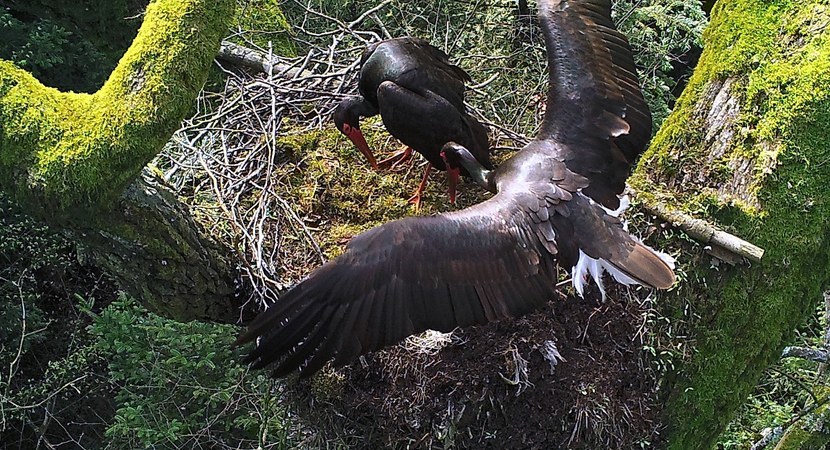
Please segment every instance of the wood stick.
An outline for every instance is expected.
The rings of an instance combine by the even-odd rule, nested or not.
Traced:
[[[218,59],[259,72],[270,73],[277,75],[281,74],[288,78],[295,78],[299,76],[308,76],[312,73],[289,65],[276,62],[276,58],[269,58],[266,53],[227,41],[223,41],[217,55]]]
[[[643,204],[644,209],[685,232],[693,238],[705,244],[719,247],[731,253],[756,262],[760,261],[765,251],[761,248],[734,235],[718,229],[704,220],[695,218],[685,213],[673,209],[659,202],[655,204]]]
[[[782,358],[795,357],[823,363],[828,363],[828,355],[826,351],[817,349],[794,346],[788,346],[783,351],[781,356]]]

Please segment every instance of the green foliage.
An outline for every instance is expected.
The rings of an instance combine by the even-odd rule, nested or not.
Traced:
[[[375,17],[366,18],[358,28],[384,36],[384,30],[393,36],[411,35],[428,39],[444,50],[473,76],[474,83],[490,82],[470,94],[470,102],[488,115],[495,111],[497,123],[529,135],[534,132],[541,116],[539,107],[547,82],[544,57],[543,42],[528,21],[517,20],[516,1],[474,2],[441,2],[397,0],[376,12]],[[678,59],[700,41],[707,19],[699,3],[680,0],[618,0],[612,3],[614,18],[622,32],[628,36],[633,48],[645,96],[653,113],[656,129],[669,112],[675,100],[673,90],[678,80],[687,77],[689,69],[678,63]],[[379,3],[371,0],[315,0],[301,4],[348,24]],[[309,15],[299,3],[288,2],[282,6],[291,23],[314,32],[329,31],[333,22],[317,15]],[[329,34],[303,36],[318,46],[328,47]],[[356,57],[363,46],[355,44]]]
[[[43,293],[60,293],[66,280],[78,275],[78,269],[71,257],[71,243],[41,223],[24,214],[0,192],[0,300],[0,353],[0,367],[8,366],[17,355],[18,347],[22,345],[22,353],[28,352],[30,346],[40,344],[45,339],[44,335],[36,333],[21,341],[22,333],[43,328],[48,320],[37,303]],[[26,321],[26,331],[21,326],[21,321],[24,317]]]
[[[278,387],[261,372],[250,374],[239,363],[240,355],[229,347],[237,331],[236,327],[195,322],[181,323],[151,314],[123,295],[107,307],[115,296],[114,290],[98,272],[79,264],[72,242],[25,214],[0,193],[0,297],[5,301],[0,302],[0,443],[21,443],[16,448],[35,448],[38,438],[51,443],[74,441],[83,448],[195,448],[212,445],[282,448],[289,446],[287,419],[279,404]]]
[[[7,59],[27,70],[44,83],[65,91],[94,92],[102,85],[135,35],[140,23],[137,14],[143,6],[127,0],[87,0],[71,1],[66,0],[48,2],[32,1],[13,4],[0,11],[0,59]]]
[[[73,421],[90,423],[78,437],[79,446],[89,444],[98,431],[93,424],[108,415],[105,401],[86,401],[87,393],[100,391],[105,383],[93,375],[94,367],[101,362],[87,344],[84,329],[91,321],[76,305],[77,298],[84,298],[88,310],[97,298],[106,298],[112,290],[105,279],[93,269],[80,265],[74,251],[74,245],[58,233],[27,215],[0,193],[0,300],[0,373],[0,442],[23,442],[22,448],[35,448],[24,443],[33,442],[39,432],[42,439],[63,441],[67,436],[45,424],[42,433],[33,424],[42,424],[49,417],[48,424],[66,424],[64,430],[73,430]]]
[[[128,297],[122,295],[96,318],[89,331],[96,340],[95,351],[108,362],[109,379],[117,386],[115,417],[106,432],[110,448],[199,448],[224,442],[228,445],[288,447],[288,430],[285,424],[286,416],[273,392],[274,384],[262,373],[248,374],[247,369],[238,364],[240,354],[231,350],[231,344],[236,331],[235,327],[197,322],[181,323],[152,314]]]
[[[675,97],[674,90],[681,78],[686,79],[694,68],[685,66],[689,61],[682,61],[680,57],[692,51],[694,47],[702,47],[702,33],[708,21],[700,3],[681,0],[618,0],[613,3],[614,16],[620,31],[627,35],[634,51],[644,94],[652,112],[655,131],[668,115],[674,103]]]
[[[68,31],[65,27],[46,19],[40,19],[34,22],[26,23],[19,21],[6,11],[0,11],[0,59],[6,59],[14,62],[44,82],[59,89],[91,92],[101,86],[114,65],[114,61],[106,61],[105,55],[88,41],[77,36],[77,31]]]

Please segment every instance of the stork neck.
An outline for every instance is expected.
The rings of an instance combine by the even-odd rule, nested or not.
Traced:
[[[349,112],[349,114],[355,117],[370,117],[379,113],[378,108],[372,104],[372,103],[361,97],[350,97],[342,102],[342,106]]]
[[[493,193],[497,192],[495,181],[495,171],[487,169],[480,164],[471,164],[462,159],[461,164],[475,182],[485,189]]]

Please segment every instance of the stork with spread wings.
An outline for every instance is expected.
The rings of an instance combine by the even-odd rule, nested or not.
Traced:
[[[615,29],[610,16],[610,0],[539,0],[539,17],[545,39],[549,69],[549,86],[545,119],[536,138],[494,170],[488,170],[460,143],[448,142],[440,153],[449,166],[461,166],[480,184],[495,194],[492,198],[463,210],[426,217],[410,217],[373,228],[353,238],[342,255],[319,268],[287,292],[274,305],[259,315],[239,337],[237,343],[259,340],[246,359],[258,368],[276,362],[274,376],[284,376],[299,368],[302,376],[310,375],[332,360],[335,366],[346,364],[360,355],[397,342],[410,335],[428,329],[441,331],[523,315],[553,297],[558,265],[573,272],[574,286],[581,292],[585,275],[593,277],[601,288],[603,270],[624,284],[636,283],[664,290],[675,282],[671,260],[628,234],[609,210],[617,209],[631,166],[650,140],[651,117],[641,92],[627,39]]]

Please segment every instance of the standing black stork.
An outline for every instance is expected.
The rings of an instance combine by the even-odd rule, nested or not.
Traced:
[[[536,138],[493,171],[486,170],[464,147],[451,142],[444,147],[443,157],[466,166],[476,181],[496,193],[491,199],[462,210],[425,217],[411,217],[381,225],[355,237],[342,255],[319,268],[283,295],[278,302],[259,315],[237,339],[240,344],[261,337],[246,359],[256,368],[278,361],[274,376],[284,376],[299,368],[301,377],[311,375],[331,359],[335,367],[426,329],[442,331],[521,315],[539,307],[554,295],[557,264],[572,271],[574,285],[580,293],[586,276],[592,276],[600,288],[603,269],[620,282],[668,289],[675,281],[671,261],[627,233],[608,211],[617,208],[631,164],[650,140],[651,117],[639,88],[630,49],[624,36],[616,31],[610,17],[610,0],[539,0],[539,13],[547,50],[549,85],[545,118]]]
[[[489,158],[489,143],[486,129],[475,119],[467,114],[464,102],[465,83],[472,80],[462,68],[450,63],[448,55],[420,38],[402,37],[382,41],[369,46],[361,57],[358,88],[361,96],[348,98],[339,104],[332,115],[336,127],[354,143],[375,169],[379,165],[360,131],[359,118],[380,114],[387,130],[408,147],[399,161],[408,157],[413,149],[423,155],[429,162],[419,186],[410,201],[418,207],[431,167],[448,172],[450,201],[455,202],[455,190],[459,176],[459,167],[448,167],[440,154],[442,146],[450,140],[467,147],[478,161],[488,169],[493,168]]]

